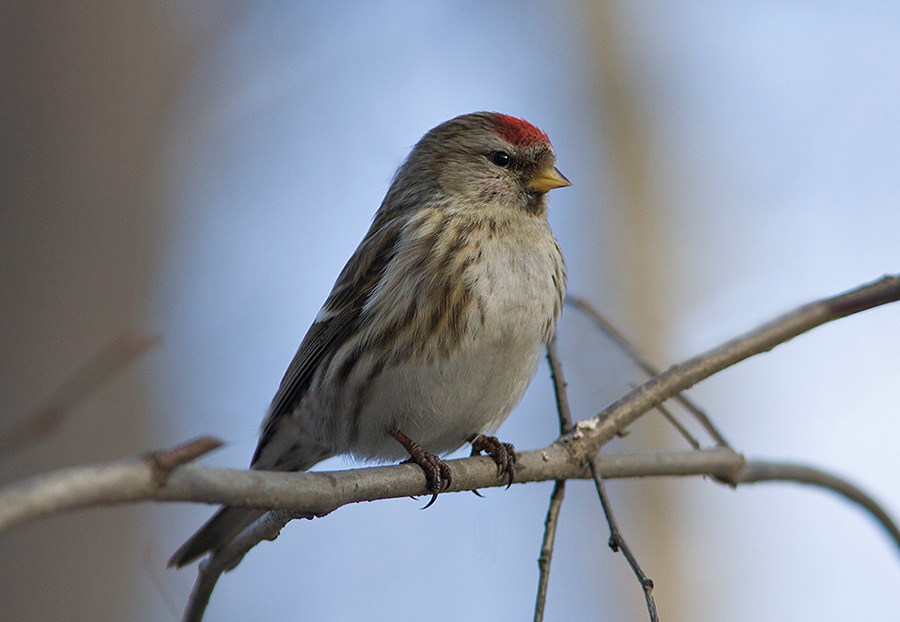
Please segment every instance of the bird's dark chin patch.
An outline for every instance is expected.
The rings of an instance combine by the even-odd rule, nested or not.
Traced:
[[[543,192],[539,193],[535,192],[523,192],[523,206],[525,212],[533,215],[540,216],[544,215],[547,211],[547,193]]]

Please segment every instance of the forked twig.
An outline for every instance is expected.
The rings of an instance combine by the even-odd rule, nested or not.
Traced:
[[[590,465],[592,475],[610,531],[609,546],[615,552],[621,551],[638,579],[644,594],[651,622],[660,622],[652,592],[654,586],[653,582],[643,571],[621,532],[606,493],[605,483],[595,458]]]

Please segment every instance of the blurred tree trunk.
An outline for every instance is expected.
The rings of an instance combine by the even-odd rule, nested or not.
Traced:
[[[0,418],[19,418],[40,404],[59,383],[124,329],[142,325],[160,220],[157,166],[161,128],[183,66],[173,26],[157,3],[125,3],[103,0],[89,3],[2,2],[0,9],[0,227]],[[5,620],[128,620],[135,593],[134,569],[145,566],[147,540],[136,527],[140,507],[78,513],[26,527],[0,541],[0,596]],[[1,459],[2,482],[69,465],[121,457],[146,448],[148,431],[139,363],[94,394],[85,407],[72,411],[58,432]]]
[[[641,69],[629,32],[627,7],[613,0],[582,4],[591,35],[592,54],[591,62],[600,102],[600,125],[604,131],[616,203],[605,208],[617,212],[613,220],[619,223],[622,274],[617,276],[623,308],[613,310],[613,317],[628,318],[629,324],[624,327],[647,358],[664,368],[667,359],[668,336],[678,312],[672,294],[676,274],[672,267],[677,245],[671,241],[678,235],[667,228],[667,205],[657,186],[661,171],[657,170],[660,160],[655,153],[649,102],[644,101],[641,89]],[[660,616],[673,622],[679,619],[678,612],[684,610],[678,602],[685,592],[677,565],[677,529],[679,509],[671,481],[649,480],[623,488],[613,488],[612,506],[618,507],[619,521],[644,570],[658,585],[656,603],[664,603]],[[638,447],[672,446],[672,430],[658,417],[649,417],[635,428],[629,444]],[[633,598],[637,601],[641,590],[635,581]]]

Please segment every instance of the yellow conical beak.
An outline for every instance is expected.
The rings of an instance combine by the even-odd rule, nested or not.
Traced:
[[[530,190],[538,192],[548,192],[549,190],[561,187],[572,186],[571,182],[555,167],[541,171],[527,182],[526,187]]]

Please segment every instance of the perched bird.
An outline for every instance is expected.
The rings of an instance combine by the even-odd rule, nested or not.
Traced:
[[[565,293],[566,271],[561,251],[547,221],[547,192],[571,184],[555,167],[555,155],[547,134],[524,120],[499,113],[479,112],[460,116],[433,128],[419,141],[398,170],[366,236],[344,268],[286,372],[269,409],[251,465],[252,470],[302,471],[331,456],[347,453],[362,459],[391,460],[408,457],[423,467],[433,498],[450,484],[451,470],[437,457],[469,443],[492,456],[511,483],[516,455],[512,447],[482,433],[494,433],[522,397],[534,374],[544,345],[552,337]],[[222,546],[266,512],[261,510],[225,506],[173,555],[168,565],[181,566]]]

